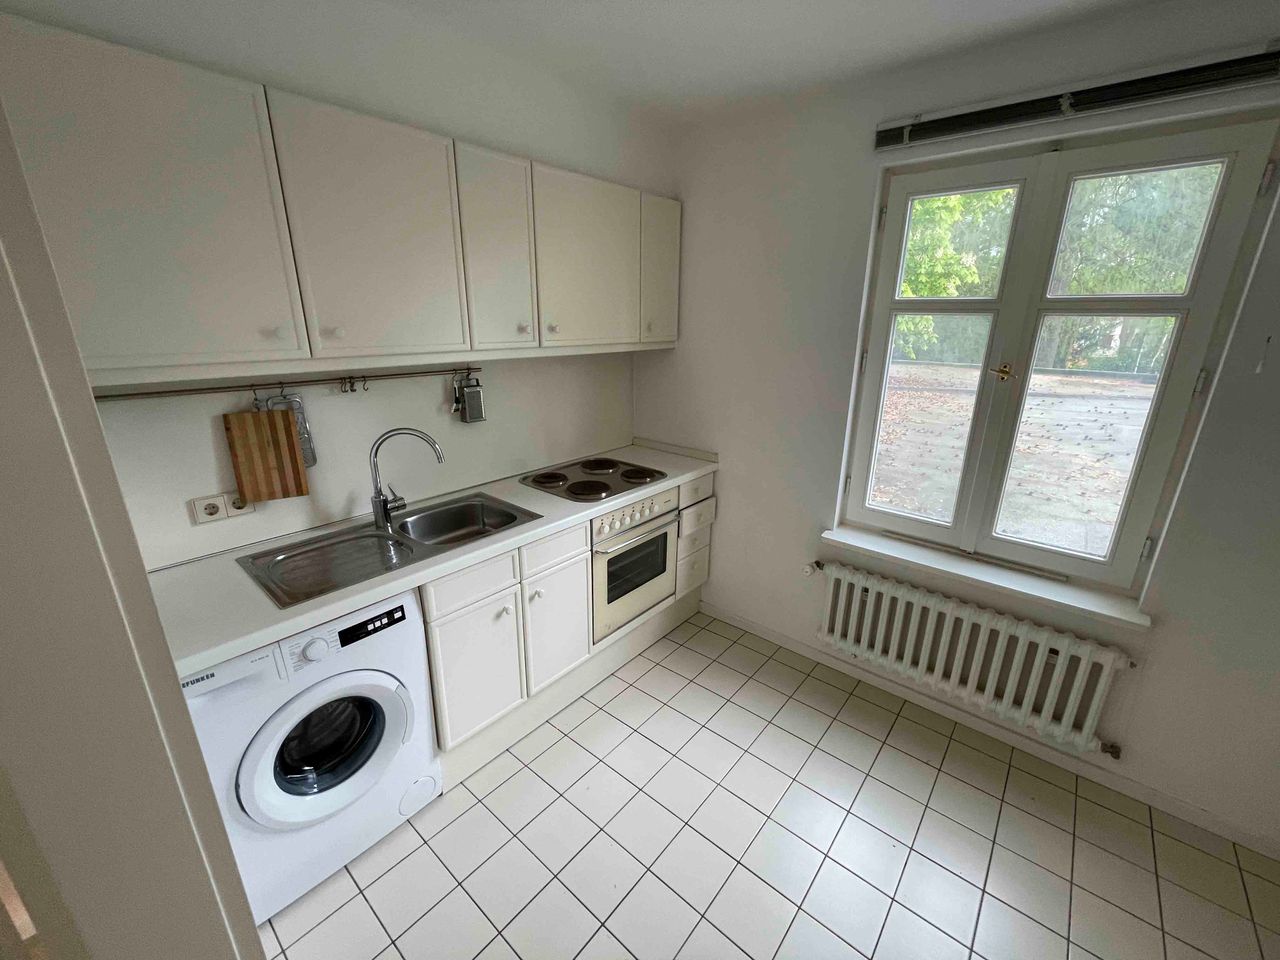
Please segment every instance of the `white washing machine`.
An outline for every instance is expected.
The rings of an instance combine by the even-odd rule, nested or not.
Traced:
[[[372,845],[439,794],[441,782],[429,688],[425,630],[416,593],[409,592],[184,678],[182,684],[256,922],[263,922]]]

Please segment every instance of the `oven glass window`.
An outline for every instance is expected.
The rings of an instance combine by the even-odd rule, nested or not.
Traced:
[[[366,697],[350,696],[331,701],[313,711],[297,723],[286,736],[277,753],[274,768],[275,782],[286,793],[298,796],[318,794],[337,786],[358,772],[374,753],[382,738],[385,726],[385,717],[381,705]]]
[[[607,602],[611,604],[663,574],[667,568],[667,552],[668,536],[663,533],[609,559],[607,579]]]

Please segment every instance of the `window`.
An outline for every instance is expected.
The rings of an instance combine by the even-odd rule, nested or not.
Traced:
[[[1167,137],[1071,149],[890,177],[852,428],[844,515],[849,522],[1091,581],[1126,587],[1132,584],[1174,454],[1277,125],[1269,122],[1222,127]]]

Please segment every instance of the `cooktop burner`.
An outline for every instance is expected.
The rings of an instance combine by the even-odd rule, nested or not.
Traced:
[[[620,475],[623,480],[631,484],[640,484],[647,483],[665,476],[663,473],[654,469],[645,467],[629,467],[622,470]]]
[[[547,471],[541,473],[535,474],[529,478],[529,482],[536,487],[550,489],[564,486],[568,481],[568,477],[563,473],[555,471]]]
[[[523,484],[563,498],[581,502],[596,502],[633,490],[638,486],[665,478],[667,474],[654,468],[604,457],[595,457],[556,466],[521,477]]]
[[[572,499],[582,501],[595,501],[605,499],[613,493],[612,487],[606,482],[595,480],[579,480],[568,484],[564,491]]]

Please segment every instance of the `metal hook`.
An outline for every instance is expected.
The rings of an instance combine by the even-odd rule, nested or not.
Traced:
[[[281,380],[278,384],[279,395],[282,399],[284,396],[284,385]]]
[[[368,392],[369,389],[367,376],[362,379],[362,388],[363,392]]]
[[[253,393],[253,406],[255,410],[260,410],[262,402],[257,393],[259,388],[255,385],[250,384],[250,387]]]
[[[340,392],[344,394],[347,392],[347,382],[346,378],[341,378],[339,382],[339,386]]]

